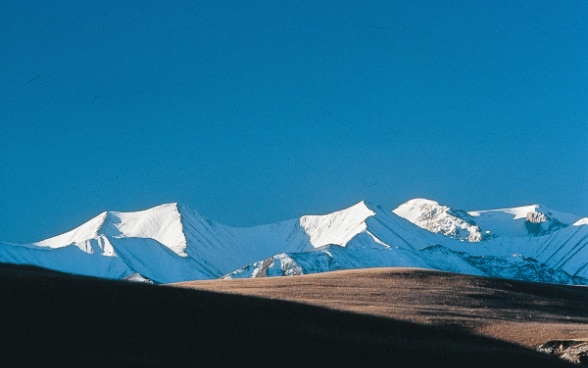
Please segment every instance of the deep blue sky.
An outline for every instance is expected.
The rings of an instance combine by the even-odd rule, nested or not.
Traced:
[[[69,230],[105,210],[135,211],[166,202],[182,202],[215,220],[234,225],[252,225],[341,209],[365,198],[391,209],[412,197],[427,197],[461,209],[481,209],[540,203],[557,210],[588,216],[588,1],[564,1],[278,1],[213,1],[5,1],[0,4],[0,240],[16,242],[36,241]]]

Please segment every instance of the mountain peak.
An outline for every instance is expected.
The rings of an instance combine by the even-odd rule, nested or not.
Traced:
[[[33,244],[51,248],[59,248],[99,237],[100,230],[103,226],[108,214],[106,211],[101,213],[85,223],[68,232],[40,241]]]
[[[472,242],[477,242],[482,240],[483,236],[480,229],[472,218],[464,211],[458,210],[454,210],[449,207],[432,200],[421,198],[417,198],[406,202],[397,207],[393,212],[420,227],[435,233],[440,233],[449,237]]]
[[[186,244],[181,217],[177,203],[168,203],[144,210],[132,212],[106,211],[78,227],[66,233],[34,243],[38,245],[53,248],[59,248],[74,244],[78,245],[90,240],[105,236],[120,238],[152,238],[179,255],[183,255]]]
[[[105,211],[71,231],[37,243],[19,245],[0,242],[0,262],[32,264],[67,272],[119,279],[138,274],[156,282],[162,283],[220,277],[238,270],[241,277],[269,276],[320,272],[339,269],[373,267],[422,267],[457,272],[548,282],[588,284],[588,270],[585,261],[588,250],[588,227],[579,226],[585,222],[576,220],[577,227],[567,226],[572,224],[566,216],[537,204],[504,209],[464,212],[425,198],[417,198],[403,204],[392,212],[362,201],[345,209],[322,215],[311,215],[276,223],[247,228],[235,228],[212,221],[186,206],[170,203],[135,212]],[[474,245],[463,243],[484,240],[485,244]],[[400,216],[418,225],[414,226]]]
[[[183,230],[182,217],[177,203],[168,203],[140,211],[132,212],[108,212],[108,220],[104,225],[105,235],[113,236],[121,238],[150,238],[157,241],[181,256],[185,255],[186,241]]]
[[[316,248],[332,244],[336,244],[344,247],[351,239],[361,232],[366,230],[367,226],[365,222],[367,218],[375,215],[375,212],[369,208],[364,200],[352,206],[342,210],[323,215],[308,215],[300,218],[300,225],[309,236],[311,244]]]

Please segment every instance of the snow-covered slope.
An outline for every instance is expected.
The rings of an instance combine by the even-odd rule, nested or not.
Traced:
[[[73,273],[109,278],[125,278],[137,273],[147,278],[160,282],[217,278],[249,262],[280,252],[297,252],[313,249],[310,238],[296,220],[248,228],[235,228],[214,222],[185,206],[172,203],[137,212],[104,212],[79,227],[61,235],[32,244],[20,245],[0,243],[0,261],[36,265]]]
[[[469,214],[480,227],[490,230],[496,236],[508,236],[513,237],[530,236],[537,236],[544,235],[572,224],[579,219],[577,216],[551,210],[539,204],[511,208],[476,211],[470,211]]]
[[[303,216],[300,220],[300,224],[310,239],[311,244],[316,248],[332,244],[336,244],[344,247],[346,244],[358,234],[366,230],[365,220],[375,214],[364,202],[361,202],[349,208],[326,215],[313,215]]]
[[[397,207],[393,212],[420,227],[435,233],[440,233],[447,236],[458,239],[473,242],[481,241],[484,237],[479,227],[468,213],[458,210],[454,210],[435,201],[420,198],[411,200]]]
[[[186,240],[183,232],[180,213],[176,204],[166,204],[145,210],[136,212],[119,212],[111,211],[102,213],[80,226],[66,233],[36,243],[34,244],[42,247],[59,248],[74,245],[86,252],[93,253],[95,250],[88,240],[101,238],[106,239],[113,237],[122,238],[134,238],[153,239],[166,247],[179,256],[185,256]],[[105,248],[100,250],[103,255],[112,255],[112,249],[108,241],[105,241]]]
[[[576,226],[571,226],[559,220],[573,221],[574,216],[557,213],[538,206],[529,206],[510,209],[469,212],[452,210],[433,201],[418,199],[406,203],[391,213],[377,206],[369,206],[374,214],[366,218],[361,231],[343,247],[333,244],[303,253],[282,253],[247,265],[225,276],[229,278],[292,275],[354,268],[386,266],[391,267],[403,266],[429,268],[455,272],[552,283],[577,284],[588,284],[588,227],[576,222]],[[526,223],[540,223],[541,231],[531,231]],[[475,221],[479,217],[488,230],[483,233]],[[481,239],[472,239],[471,234],[481,234]],[[532,221],[540,217],[540,222]]]
[[[293,275],[343,269],[386,266],[419,267],[481,275],[487,275],[545,282],[577,284],[588,284],[588,226],[578,217],[557,213],[539,206],[469,212],[457,211],[429,200],[417,199],[405,203],[393,211],[363,201],[346,209],[323,215],[312,215],[272,224],[246,228],[237,228],[214,222],[186,206],[172,203],[137,212],[104,212],[69,232],[31,244],[0,243],[0,262],[36,265],[72,273],[119,279],[147,279],[163,283],[187,280],[227,277],[252,277]]]
[[[574,224],[579,225],[583,222],[576,216],[551,210],[539,204],[510,208],[474,211],[468,211],[456,210],[428,199],[413,199],[397,207],[393,212],[420,227],[435,233],[439,233],[449,237],[472,242],[478,242],[499,236],[518,237],[545,235],[554,231]]]

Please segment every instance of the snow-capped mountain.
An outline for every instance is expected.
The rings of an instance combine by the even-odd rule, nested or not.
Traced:
[[[457,210],[428,199],[413,199],[397,207],[393,212],[420,227],[435,233],[439,233],[449,237],[465,241],[474,242],[491,239],[498,236],[506,236],[513,237],[545,235],[555,230],[574,224],[579,225],[583,223],[576,216],[551,210],[537,204],[533,205],[511,208],[475,211],[469,211]]]
[[[534,205],[501,209],[474,211],[467,212],[479,226],[486,229],[496,236],[539,236],[548,234],[554,231],[574,224],[579,218],[573,215],[560,212],[549,209],[539,204]]]
[[[375,215],[365,218],[365,230],[347,243],[345,248],[335,245],[316,249],[310,252],[279,254],[246,266],[226,276],[231,278],[242,277],[272,276],[365,267],[388,266],[405,266],[429,268],[462,273],[555,283],[586,284],[588,280],[588,226],[572,225],[555,218],[554,211],[549,211],[540,206],[531,206],[497,210],[464,212],[452,210],[433,201],[417,199],[401,205],[391,213],[377,206],[373,207]],[[533,221],[539,212],[546,213],[541,237],[525,223]],[[557,213],[558,217],[571,222],[577,217]],[[471,238],[471,233],[483,233],[481,240]],[[476,220],[484,224],[479,227]]]
[[[489,234],[483,234],[481,230],[472,217],[467,212],[459,210],[454,210],[447,206],[441,205],[435,201],[420,198],[411,200],[397,207],[393,212],[420,227],[435,233],[440,233],[446,236],[457,239],[473,242],[477,242],[482,240]]]
[[[214,222],[185,206],[172,203],[137,212],[104,212],[80,226],[64,234],[32,244],[18,245],[0,242],[0,262],[32,264],[72,273],[110,278],[125,278],[137,273],[149,279],[164,283],[183,280],[216,278],[245,264],[278,252],[296,252],[310,250],[313,246],[296,220],[248,228],[235,228]]]
[[[0,262],[35,265],[72,273],[118,279],[146,279],[161,283],[224,277],[252,277],[294,275],[344,269],[388,266],[429,268],[463,273],[567,284],[588,284],[588,227],[582,219],[546,209],[538,205],[508,209],[477,211],[458,211],[429,200],[417,199],[408,202],[391,211],[376,205],[360,202],[346,209],[323,215],[311,215],[277,223],[246,228],[237,228],[217,223],[182,205],[172,203],[137,212],[104,212],[69,232],[31,244],[0,243]]]

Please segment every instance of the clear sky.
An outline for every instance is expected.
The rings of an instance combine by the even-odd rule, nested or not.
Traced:
[[[15,242],[35,241],[67,231],[105,210],[133,211],[168,202],[181,202],[217,221],[242,227],[342,209],[364,199],[391,209],[411,198],[426,197],[460,209],[474,210],[540,203],[554,209],[588,217],[588,0],[523,1],[257,1],[18,1],[0,3],[0,240]]]

